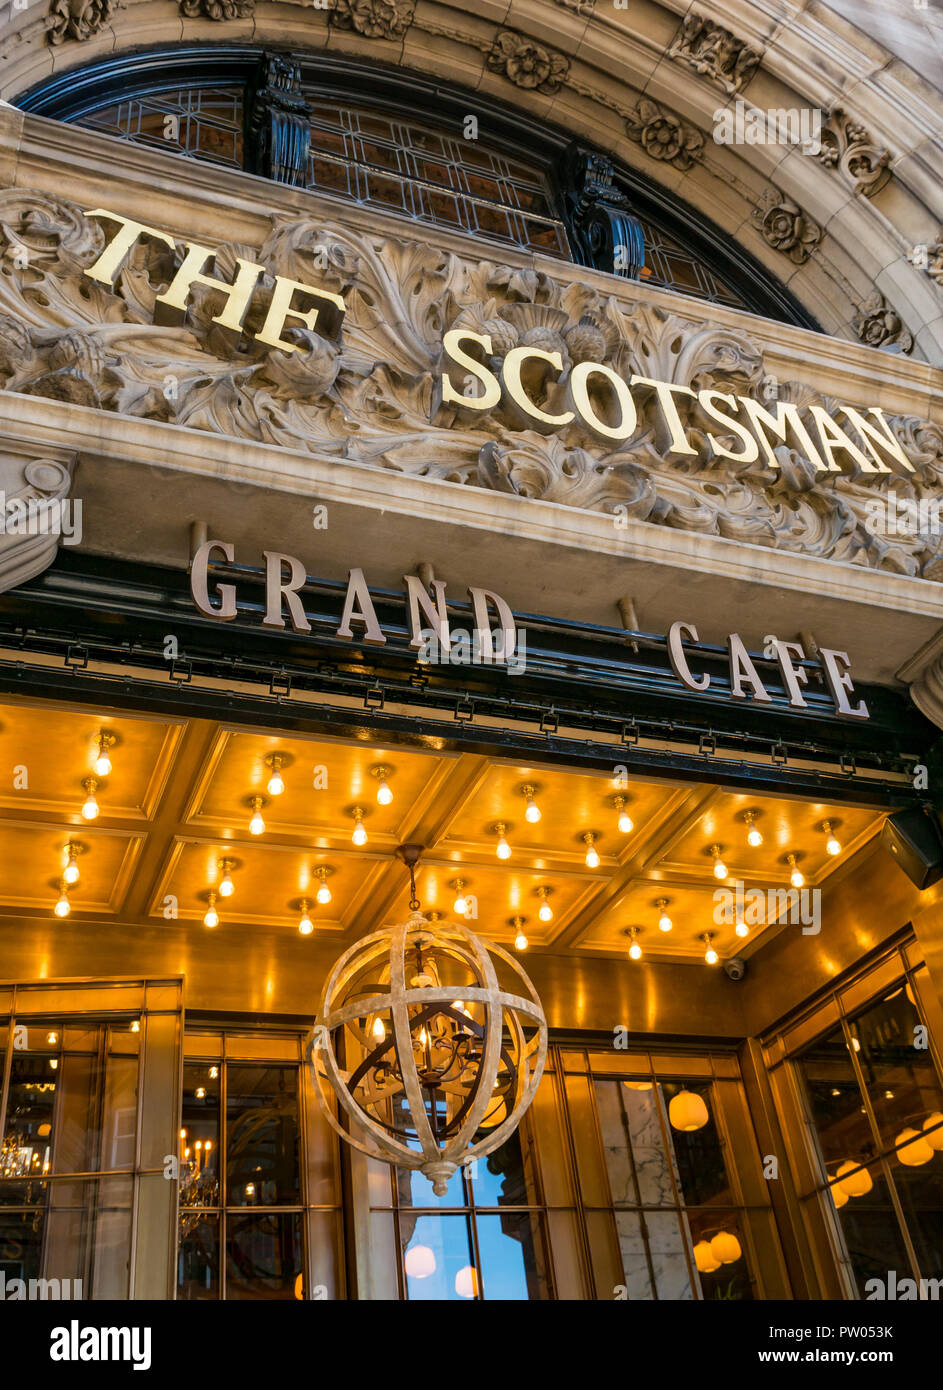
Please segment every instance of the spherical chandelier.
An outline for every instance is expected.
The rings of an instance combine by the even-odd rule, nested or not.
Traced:
[[[405,844],[396,851],[410,870],[412,893],[408,920],[361,938],[337,960],[326,981],[308,1052],[318,1098],[328,1122],[343,1139],[371,1157],[424,1174],[440,1197],[457,1168],[498,1148],[515,1131],[540,1082],[547,1050],[547,1026],[539,998],[517,960],[496,944],[479,939],[463,923],[431,919],[419,911],[414,874],[422,846]],[[348,1131],[334,1114],[333,1097],[351,1122]]]

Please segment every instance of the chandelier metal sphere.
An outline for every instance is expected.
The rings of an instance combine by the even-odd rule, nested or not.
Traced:
[[[308,1053],[318,1097],[330,1125],[350,1144],[371,1156],[424,1174],[440,1197],[446,1193],[448,1180],[459,1167],[498,1148],[516,1128],[532,1100],[543,1071],[547,1047],[547,1027],[538,996],[519,963],[501,947],[481,940],[459,922],[430,920],[420,912],[414,896],[408,921],[364,937],[338,959],[326,983]],[[348,1132],[334,1115],[333,1095],[352,1123]]]

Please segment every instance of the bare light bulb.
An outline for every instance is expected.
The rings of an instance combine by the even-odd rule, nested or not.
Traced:
[[[68,916],[71,910],[71,905],[65,888],[63,887],[60,893],[60,897],[56,903],[54,909],[55,915],[60,918]]]
[[[761,846],[763,842],[763,837],[760,831],[754,825],[748,833],[747,838],[748,844],[756,849]]]
[[[314,925],[308,913],[307,906],[303,907],[303,914],[298,927],[300,933],[306,936],[311,934],[314,930]]]
[[[506,838],[504,825],[501,824],[495,827],[499,837],[496,847],[496,854],[499,859],[506,860],[511,857],[511,848]]]
[[[659,930],[663,932],[672,931],[673,923],[667,912],[667,899],[660,899],[656,901],[655,906],[661,909],[661,914],[658,921]]]
[[[526,802],[525,819],[530,823],[538,823],[541,819],[541,811],[535,800],[533,792],[526,793]]]
[[[270,796],[277,796],[282,794],[286,788],[280,771],[276,765],[267,783],[267,790]]]
[[[94,779],[89,778],[82,784],[87,793],[87,798],[81,809],[81,813],[84,819],[88,820],[92,820],[98,817],[99,813],[99,807],[95,797],[96,783]]]
[[[63,872],[63,879],[66,884],[71,886],[79,881],[80,873],[74,850],[70,847],[68,851],[68,858],[67,863]]]
[[[715,949],[710,945],[705,953],[705,960],[709,965],[713,965],[717,963],[719,958]]]
[[[215,928],[219,923],[219,916],[215,906],[216,900],[216,893],[212,891],[209,895],[209,905],[203,919],[203,924],[209,928]]]
[[[516,936],[514,942],[515,948],[519,951],[526,950],[528,946],[528,940],[522,931],[519,931]]]
[[[378,803],[382,805],[390,805],[393,799],[393,793],[384,777],[379,782],[376,797]]]
[[[721,852],[719,844],[711,847],[711,853],[714,857],[713,874],[719,880],[725,879],[728,875],[728,871],[727,867],[723,862],[720,856]]]
[[[634,828],[634,823],[632,819],[625,810],[620,812],[618,823],[618,827],[619,831],[625,834],[631,833]]]
[[[548,902],[544,900],[538,912],[538,916],[540,920],[546,923],[553,920],[553,911]]]
[[[233,895],[235,886],[230,872],[227,868],[219,885],[219,895],[225,898]]]
[[[826,844],[827,853],[831,856],[835,856],[841,853],[842,846],[836,837],[829,821],[825,821],[822,828],[828,837]]]
[[[97,777],[106,777],[113,771],[113,766],[110,758],[106,752],[102,751],[96,759],[94,765],[94,770]]]
[[[743,938],[747,937],[749,933],[749,928],[745,922],[741,920],[736,922],[735,928],[735,932],[738,937]]]
[[[600,858],[594,843],[595,837],[592,832],[588,832],[582,837],[587,845],[585,860],[587,867],[595,869],[599,866]]]
[[[631,959],[636,960],[640,959],[642,955],[642,949],[637,940],[633,940],[628,953]]]
[[[795,854],[788,855],[788,861],[791,866],[790,883],[794,888],[799,889],[803,887],[805,880],[803,875],[796,865]]]
[[[372,1028],[372,1036],[378,1042],[383,1042],[386,1038],[386,1030],[382,1019],[377,1015]]]
[[[453,911],[456,915],[461,916],[467,915],[468,909],[468,903],[464,893],[464,884],[459,880],[454,885],[457,895],[453,903]]]
[[[355,812],[355,824],[352,835],[352,843],[357,846],[362,846],[367,843],[368,836],[362,820],[362,812]]]
[[[322,881],[316,895],[316,901],[321,905],[328,905],[332,900],[332,894],[326,882]]]
[[[253,814],[248,827],[253,835],[262,835],[265,831],[265,823],[261,813],[261,807],[262,803],[261,798],[257,797],[252,800]]]

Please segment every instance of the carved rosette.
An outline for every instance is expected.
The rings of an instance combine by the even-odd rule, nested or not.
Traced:
[[[703,157],[704,139],[701,133],[673,114],[664,110],[651,100],[642,99],[626,119],[626,129],[631,138],[641,144],[646,153],[655,160],[669,163],[683,171],[689,171],[695,162]]]
[[[180,0],[180,13],[184,18],[203,19],[219,22],[231,21],[251,17],[255,9],[255,0]]]
[[[95,36],[108,25],[114,12],[123,6],[122,0],[52,0],[46,19],[47,41],[52,45],[58,45],[68,40],[85,41]]]
[[[751,221],[759,230],[764,239],[773,249],[786,255],[797,265],[805,264],[824,236],[823,229],[804,213],[794,201],[775,188],[769,188],[759,205],[751,213]]]
[[[724,442],[723,430],[694,412],[685,426],[693,455],[667,454],[654,401],[638,398],[638,426],[631,439],[605,444],[577,420],[549,436],[524,428],[505,403],[486,413],[435,404],[444,332],[461,327],[490,336],[496,373],[510,349],[527,344],[560,354],[565,374],[525,381],[534,401],[552,414],[565,411],[566,374],[578,362],[602,362],[624,379],[636,374],[688,387],[762,398],[768,375],[760,348],[742,330],[614,296],[537,270],[463,258],[430,245],[298,217],[277,218],[261,248],[227,244],[217,250],[215,274],[232,279],[238,256],[268,267],[250,306],[242,342],[234,342],[212,322],[219,300],[197,286],[184,322],[174,328],[153,323],[155,299],[184,254],[151,242],[138,243],[110,290],[82,275],[104,248],[103,231],[73,204],[26,190],[4,190],[0,200],[0,388],[396,471],[499,491],[625,518],[930,579],[943,579],[943,538],[935,534],[886,533],[874,525],[875,505],[936,499],[943,485],[943,429],[917,417],[891,417],[888,422],[916,470],[911,474],[821,473],[795,448],[776,448],[776,463],[718,458],[707,437],[710,429]],[[300,326],[290,330],[298,352],[270,349],[256,339],[277,274],[343,294],[347,308],[338,339]],[[779,399],[793,402],[814,438],[813,404],[835,414],[839,404],[805,384],[779,382]]]
[[[888,305],[884,297],[879,291],[875,291],[855,313],[852,322],[859,340],[871,346],[903,354],[910,354],[914,345],[913,336],[892,307]]]
[[[334,27],[351,30],[369,38],[401,39],[413,21],[416,0],[335,0],[330,13],[331,22]]]
[[[487,58],[487,68],[506,77],[517,86],[526,90],[535,90],[544,95],[552,95],[559,91],[569,71],[569,59],[520,34],[504,29],[496,35]]]
[[[754,75],[763,56],[725,28],[691,12],[685,18],[668,51],[669,57],[690,67],[699,74],[718,84],[730,95],[740,92]]]

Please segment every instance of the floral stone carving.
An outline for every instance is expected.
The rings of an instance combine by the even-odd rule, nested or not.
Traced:
[[[335,27],[354,30],[364,36],[372,38],[401,39],[413,21],[416,0],[335,0],[331,13],[331,22]]]
[[[703,157],[704,138],[700,132],[648,99],[642,99],[633,111],[626,118],[626,129],[631,138],[640,143],[645,151],[651,158],[669,163],[683,171],[688,171],[696,161]]]
[[[137,242],[110,289],[82,274],[102,254],[104,231],[72,203],[40,192],[7,188],[0,200],[0,388],[207,431],[398,472],[503,492],[688,531],[933,579],[943,579],[943,537],[928,535],[874,535],[868,525],[885,494],[918,502],[937,496],[943,484],[943,429],[916,417],[887,417],[915,472],[906,474],[821,473],[793,447],[776,447],[776,463],[717,458],[706,435],[718,426],[692,412],[685,426],[694,455],[666,454],[654,400],[639,399],[636,433],[621,443],[602,442],[577,420],[550,436],[524,429],[503,404],[486,413],[436,404],[444,332],[456,327],[491,336],[493,371],[514,346],[531,344],[562,355],[564,377],[527,383],[537,404],[559,413],[568,371],[583,360],[604,363],[625,380],[634,374],[699,389],[760,397],[767,371],[761,350],[745,331],[635,301],[541,271],[467,258],[423,242],[352,230],[340,223],[292,217],[277,218],[260,248],[229,244],[218,249],[214,274],[232,280],[238,255],[267,267],[249,309],[241,344],[212,322],[220,301],[211,289],[196,285],[184,322],[173,327],[153,323],[155,302],[184,254],[149,239]],[[276,274],[342,294],[347,308],[336,339],[302,327],[290,329],[299,351],[271,349],[254,338],[267,311]],[[793,402],[809,430],[813,404],[835,413],[839,404],[804,383],[780,382],[780,399]]]
[[[668,51],[668,56],[689,66],[695,71],[720,85],[729,94],[737,93],[750,81],[759,66],[761,55],[725,28],[701,16],[692,13],[687,15]]]
[[[112,16],[117,9],[122,8],[122,0],[52,0],[46,21],[47,39],[50,44],[57,45],[69,40],[85,41],[93,37],[109,24]]]
[[[751,214],[751,220],[771,247],[785,254],[797,265],[805,264],[824,236],[823,229],[804,213],[796,203],[778,190],[771,188],[767,192],[760,204]]]
[[[910,354],[914,344],[913,336],[903,323],[896,311],[888,305],[884,297],[879,291],[875,291],[853,316],[853,325],[859,339],[869,345],[904,354]]]
[[[569,60],[563,55],[554,52],[524,36],[505,29],[497,34],[487,58],[487,65],[490,70],[501,73],[521,89],[535,90],[545,95],[551,95],[559,91],[569,71]]]
[[[890,152],[878,146],[864,127],[849,117],[838,107],[830,112],[827,124],[823,127],[820,138],[820,149],[816,157],[825,167],[838,170],[857,194],[872,198],[890,179]]]

